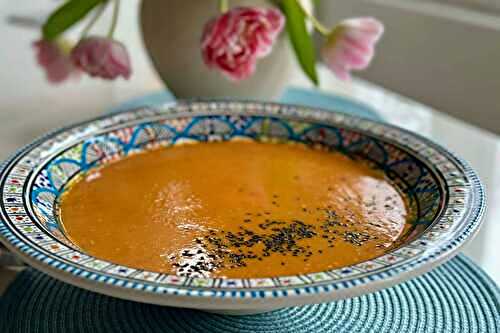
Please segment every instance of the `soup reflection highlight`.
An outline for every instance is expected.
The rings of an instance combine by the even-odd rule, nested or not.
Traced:
[[[301,274],[328,270],[368,260],[386,253],[410,226],[406,222],[410,215],[403,197],[381,172],[341,154],[289,143],[284,144],[232,141],[219,143],[202,143],[183,145],[133,155],[90,172],[72,182],[61,198],[60,215],[68,238],[84,251],[96,257],[119,264],[147,270],[196,277],[254,278]]]

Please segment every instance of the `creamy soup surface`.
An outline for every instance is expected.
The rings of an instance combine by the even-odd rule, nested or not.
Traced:
[[[257,278],[317,272],[349,265],[371,259],[387,252],[408,228],[409,213],[403,197],[381,172],[341,154],[310,148],[304,145],[231,141],[233,142],[189,144],[137,154],[94,170],[73,181],[63,195],[59,205],[59,214],[68,238],[84,251],[96,257],[123,265],[146,270],[196,277]]]

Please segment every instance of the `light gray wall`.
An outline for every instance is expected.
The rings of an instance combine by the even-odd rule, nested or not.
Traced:
[[[470,9],[474,11],[479,11],[487,13],[490,13],[494,11],[500,12],[500,0],[402,0],[403,1],[407,1],[420,2],[424,1],[429,2],[442,3],[455,5],[464,7]]]
[[[317,13],[321,20],[330,25],[345,17],[372,15],[382,20],[386,26],[386,33],[379,45],[376,57],[370,69],[359,74],[362,77],[434,107],[439,110],[500,134],[500,18],[477,11],[467,10],[451,6],[405,0],[380,0],[376,1],[358,0],[329,0],[318,2]]]

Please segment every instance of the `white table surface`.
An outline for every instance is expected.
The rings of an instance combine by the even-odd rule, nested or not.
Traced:
[[[3,42],[0,54],[0,159],[6,158],[9,153],[50,129],[82,120],[101,114],[110,107],[132,98],[163,89],[163,84],[155,73],[143,48],[137,24],[137,0],[125,0],[120,17],[128,23],[119,25],[116,36],[127,44],[131,54],[134,73],[129,81],[119,80],[112,82],[93,80],[86,78],[57,87],[47,84],[41,72],[36,66],[30,44],[38,37],[38,31],[7,24],[6,18],[11,15],[38,16],[48,12],[57,2],[45,0],[35,2],[28,0],[18,0],[14,2],[0,2],[0,36]],[[500,284],[500,253],[498,245],[500,234],[500,183],[500,137],[447,116],[439,112],[385,90],[381,87],[359,80],[348,83],[337,82],[325,69],[320,68],[321,89],[361,100],[377,109],[388,122],[417,132],[430,138],[456,152],[468,161],[477,171],[486,186],[489,204],[483,226],[476,238],[466,246],[463,252],[470,257],[490,275],[496,282]],[[16,270],[0,268],[0,294],[16,274]],[[311,87],[298,71],[292,84],[301,87]]]

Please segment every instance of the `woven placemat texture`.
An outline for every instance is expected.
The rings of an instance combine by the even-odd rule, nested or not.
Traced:
[[[122,300],[98,294],[71,286],[32,269],[22,271],[0,300],[0,332],[25,332],[52,333],[65,332],[235,332],[360,332],[398,332],[465,332],[469,333],[484,332],[500,332],[500,290],[484,272],[462,254],[445,264],[422,276],[390,288],[364,296],[330,303],[289,308],[263,314],[248,316],[224,316],[193,310],[164,307]]]

